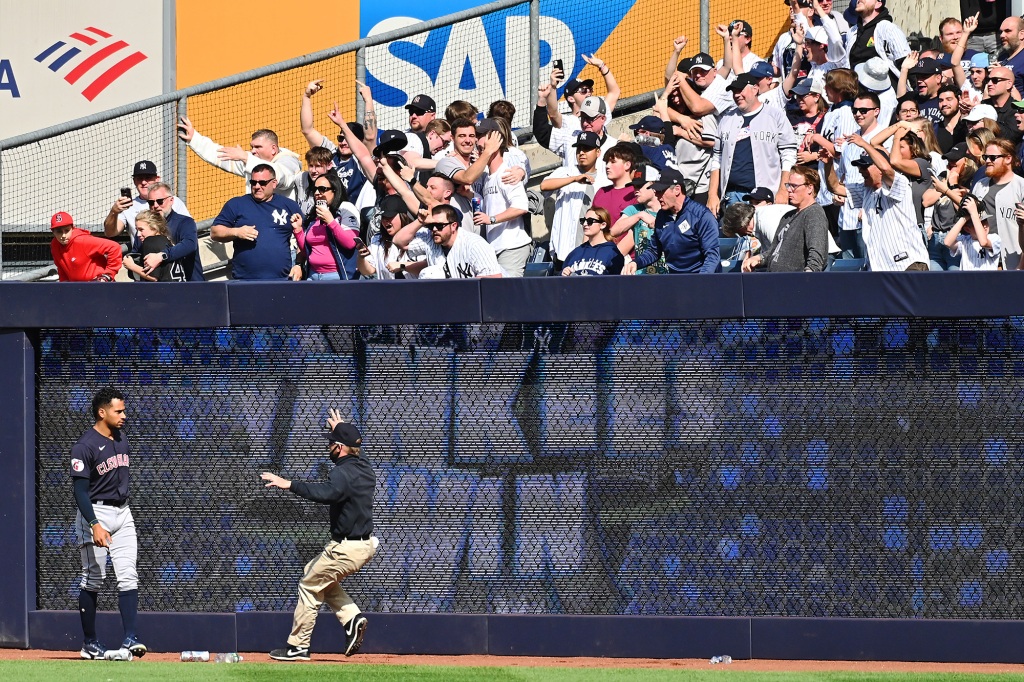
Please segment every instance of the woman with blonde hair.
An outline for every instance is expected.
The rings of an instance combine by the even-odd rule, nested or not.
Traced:
[[[624,257],[611,239],[611,219],[608,211],[600,207],[592,207],[586,211],[585,216],[580,221],[585,239],[584,243],[569,253],[565,260],[562,272],[562,276],[587,276],[611,274],[620,274],[625,262]]]
[[[184,269],[179,261],[166,261],[151,270],[145,269],[143,265],[146,256],[152,253],[164,253],[173,245],[164,216],[159,211],[147,210],[136,215],[136,227],[141,243],[139,254],[129,254],[123,261],[126,268],[137,281],[185,282],[186,278]],[[138,256],[137,262],[134,256]]]

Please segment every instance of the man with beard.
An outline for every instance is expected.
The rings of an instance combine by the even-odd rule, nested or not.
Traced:
[[[999,38],[1002,49],[997,58],[998,63],[1011,70],[1014,76],[1014,85],[1018,94],[1024,96],[1024,19],[1017,16],[1009,16],[1001,23],[999,31]]]
[[[978,200],[981,206],[994,219],[995,229],[1001,238],[1004,267],[1008,270],[1022,269],[1021,248],[1019,238],[1019,231],[1024,225],[1024,211],[1019,207],[1024,198],[1024,178],[1015,174],[1016,158],[1016,151],[1012,143],[1004,139],[996,139],[987,145],[982,156],[985,176],[974,185],[971,192]]]
[[[943,120],[935,124],[935,135],[941,151],[944,155],[957,144],[965,141],[967,132],[967,125],[962,119],[959,106],[959,93],[953,86],[945,86],[938,92],[938,108]]]
[[[420,279],[499,278],[503,276],[493,248],[484,238],[460,229],[463,219],[461,212],[449,205],[434,206],[423,226],[431,231],[432,243],[425,252],[428,265],[420,274]],[[410,245],[409,256],[419,256],[422,243],[418,239]]]

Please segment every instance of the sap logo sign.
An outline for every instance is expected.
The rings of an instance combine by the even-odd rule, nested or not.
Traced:
[[[526,125],[531,113],[529,103],[535,94],[529,91],[529,16],[506,16],[472,19],[457,23],[448,29],[437,29],[387,44],[366,48],[367,83],[373,91],[380,129],[405,128],[408,120],[403,106],[417,94],[428,94],[438,105],[437,115],[441,118],[445,106],[453,100],[467,100],[483,110],[494,100],[507,99],[518,105],[516,125]],[[540,82],[548,81],[552,60],[561,59],[567,64],[575,63],[576,41],[570,28],[563,22],[553,17],[541,16],[539,27],[541,44],[551,48],[543,55]],[[379,22],[368,35],[380,34],[420,23],[417,18],[395,17]],[[440,44],[446,31],[447,40]]]
[[[18,87],[10,61],[7,59],[0,59],[0,92],[8,92],[13,98],[20,98],[20,91]]]

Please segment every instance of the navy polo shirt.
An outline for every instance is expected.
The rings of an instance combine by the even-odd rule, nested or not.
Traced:
[[[236,228],[248,225],[255,226],[259,234],[255,241],[233,239],[234,251],[232,270],[234,279],[243,280],[264,280],[287,279],[292,263],[290,242],[292,233],[290,219],[293,214],[302,212],[299,205],[291,199],[274,194],[269,201],[259,202],[250,194],[228,200],[212,224]]]

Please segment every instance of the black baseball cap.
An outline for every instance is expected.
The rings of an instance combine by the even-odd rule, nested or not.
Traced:
[[[917,65],[910,69],[908,73],[911,75],[928,76],[941,74],[943,69],[938,60],[930,58],[924,58],[919,61]]]
[[[398,152],[405,148],[408,143],[408,139],[405,133],[397,130],[386,130],[381,133],[377,146],[373,150],[374,157],[380,157],[394,152]]]
[[[381,199],[378,207],[382,216],[387,219],[393,218],[396,215],[407,212],[407,208],[403,199],[396,194],[391,195],[387,195]]]
[[[365,131],[363,126],[359,123],[350,122],[346,124],[355,137],[356,137],[361,141],[365,139]],[[338,136],[338,141],[341,142],[344,138],[340,132]]]
[[[734,26],[739,25],[741,26],[741,35],[744,35],[748,37],[752,37],[753,30],[751,25],[747,21],[738,19],[732,21],[729,25],[730,35]]]
[[[360,431],[353,423],[347,422],[341,422],[334,427],[334,429],[323,434],[323,437],[333,442],[337,442],[350,447],[357,447],[361,446],[362,437]]]
[[[740,73],[727,87],[728,92],[737,92],[750,85],[757,86],[761,79],[758,77],[749,73]]]
[[[851,162],[851,165],[861,168],[864,167],[869,167],[875,165],[875,163],[867,152],[865,152],[859,157]],[[887,152],[882,149],[874,148],[878,152],[888,161],[889,157]]]
[[[564,93],[567,96],[574,94],[581,88],[586,87],[592,89],[595,82],[591,79],[580,80],[574,79],[565,84]]]
[[[966,142],[962,142],[955,145],[941,157],[948,162],[952,162],[954,163],[964,158],[968,155],[967,145]]]
[[[715,67],[715,62],[709,54],[702,52],[692,57],[690,60],[688,71],[697,68],[704,70],[710,70]]]
[[[677,170],[670,168],[665,168],[661,173],[660,178],[652,184],[652,188],[656,191],[663,191],[674,185],[684,187],[684,178]]]
[[[159,176],[155,165],[152,161],[146,160],[135,163],[133,170],[133,177],[150,175],[155,176]]]
[[[771,190],[765,187],[756,187],[753,191],[742,196],[742,200],[745,202],[750,202],[754,201],[763,202],[774,203],[775,199],[775,193]]]
[[[405,110],[413,109],[417,109],[427,113],[436,113],[436,104],[432,98],[424,94],[419,94],[414,97],[410,103],[405,106]]]

